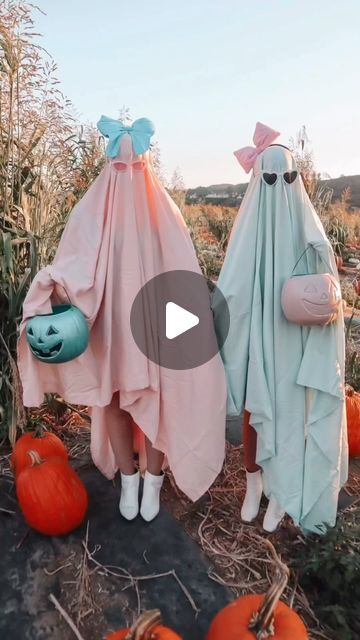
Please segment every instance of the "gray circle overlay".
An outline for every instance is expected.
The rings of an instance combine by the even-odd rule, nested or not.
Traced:
[[[138,293],[132,305],[130,320],[132,335],[138,347],[146,357],[162,367],[175,370],[193,369],[211,360],[222,347],[226,339],[230,324],[230,316],[228,306],[224,297],[219,289],[211,283],[212,292],[210,293],[207,281],[201,274],[185,270],[176,270],[163,273],[153,278],[144,285]],[[166,305],[171,302],[199,317],[199,324],[171,340],[166,337]],[[210,298],[216,294],[217,308],[217,317],[220,309],[222,330],[220,342],[216,337]]]

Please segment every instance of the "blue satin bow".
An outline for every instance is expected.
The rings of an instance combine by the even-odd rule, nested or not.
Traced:
[[[140,155],[148,150],[150,145],[150,137],[154,134],[155,130],[154,124],[147,118],[142,118],[138,119],[130,126],[125,126],[121,121],[109,118],[103,114],[97,124],[98,128],[103,135],[109,139],[106,150],[107,156],[113,158],[119,155],[121,139],[123,135],[127,133],[131,136],[133,148],[136,155]]]

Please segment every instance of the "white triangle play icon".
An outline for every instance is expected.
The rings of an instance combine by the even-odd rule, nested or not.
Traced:
[[[172,302],[168,302],[166,305],[166,337],[171,340],[184,333],[199,324],[199,317],[193,314],[182,307]]]

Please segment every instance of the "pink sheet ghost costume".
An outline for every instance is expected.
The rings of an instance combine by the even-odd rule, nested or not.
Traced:
[[[179,487],[192,500],[198,499],[212,484],[222,467],[225,448],[226,384],[222,362],[218,354],[201,366],[185,370],[168,369],[155,364],[139,350],[130,331],[130,314],[133,302],[140,289],[153,277],[172,270],[186,270],[201,274],[189,232],[179,210],[159,181],[152,167],[148,150],[154,129],[150,121],[143,118],[126,127],[119,121],[102,116],[97,127],[109,139],[105,167],[73,210],[64,230],[53,263],[39,271],[32,283],[24,303],[18,348],[18,357],[25,406],[40,406],[46,392],[58,392],[66,401],[91,407],[91,452],[95,464],[107,478],[112,479],[121,465],[122,448],[130,447],[132,424],[139,425],[148,442],[147,452],[157,453],[157,473],[146,470],[141,514],[146,521],[154,518],[159,511],[159,495],[163,477],[161,470],[163,453]],[[64,364],[43,363],[32,355],[27,342],[25,328],[27,320],[34,315],[51,313],[51,304],[63,286],[71,302],[85,314],[90,330],[89,346],[81,356]],[[134,469],[131,449],[131,468],[122,472],[120,511],[129,520],[138,514],[139,474]]]

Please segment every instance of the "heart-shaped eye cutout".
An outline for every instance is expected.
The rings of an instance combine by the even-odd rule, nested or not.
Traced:
[[[117,171],[121,172],[125,172],[127,168],[127,163],[117,161],[112,163],[112,167]]]
[[[143,171],[145,168],[145,162],[143,161],[136,161],[132,163],[132,165],[133,169],[137,171]]]
[[[263,178],[267,185],[273,185],[276,183],[277,179],[277,174],[275,173],[263,173]]]
[[[298,173],[298,172],[294,170],[295,171],[289,172],[285,172],[284,175],[284,179],[287,184],[291,184],[296,180]]]

